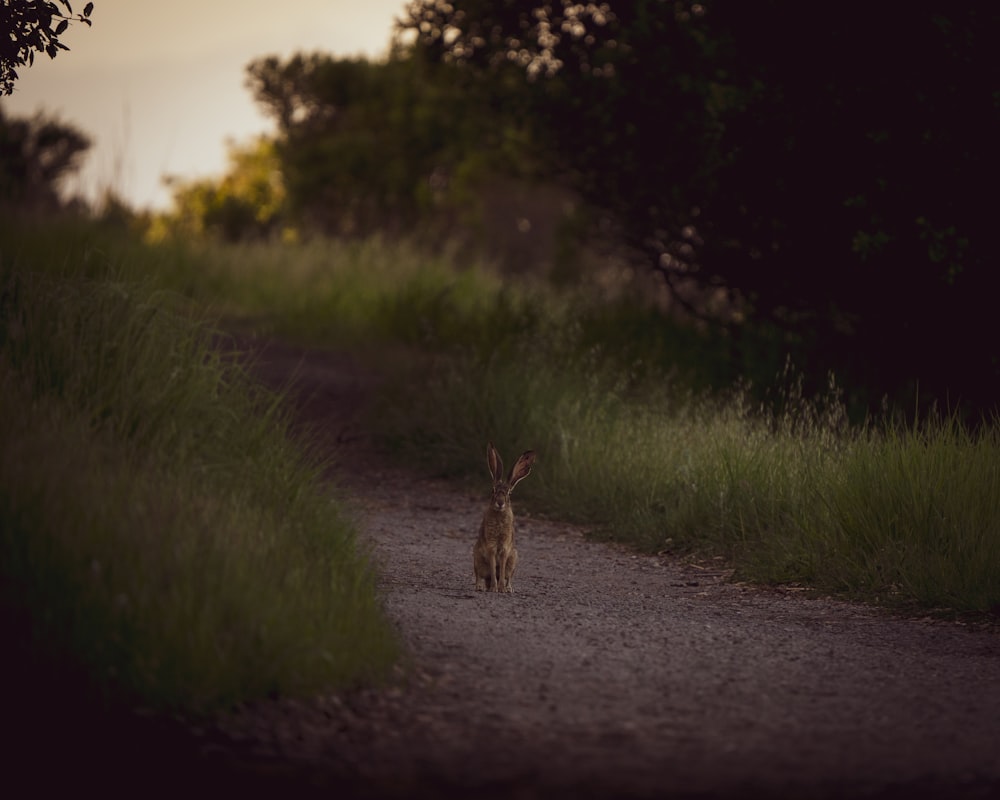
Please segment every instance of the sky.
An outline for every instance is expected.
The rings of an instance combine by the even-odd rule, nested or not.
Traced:
[[[75,22],[60,39],[71,49],[52,60],[40,54],[32,67],[20,69],[13,96],[0,98],[5,115],[21,116],[43,111],[87,134],[94,141],[80,174],[67,183],[67,190],[94,200],[110,189],[136,208],[169,208],[170,195],[162,180],[165,175],[187,178],[222,175],[226,165],[227,142],[244,142],[275,129],[255,104],[245,84],[245,66],[257,57],[319,51],[339,56],[363,55],[375,59],[387,53],[393,21],[405,6],[405,0],[99,0],[94,0],[92,28]],[[74,11],[81,11],[85,0],[74,0]]]

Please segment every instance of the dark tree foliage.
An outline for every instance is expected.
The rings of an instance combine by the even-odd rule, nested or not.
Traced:
[[[501,123],[493,107],[496,88],[472,75],[459,75],[447,66],[427,64],[407,53],[398,53],[386,62],[371,62],[364,59],[340,59],[321,54],[297,55],[285,61],[272,57],[255,61],[248,67],[248,83],[256,99],[279,126],[277,149],[292,213],[301,220],[341,234],[363,234],[378,230],[400,231],[423,223],[473,154],[488,153],[492,165],[509,172],[517,168],[505,154],[506,142],[520,126],[515,122]],[[479,88],[473,92],[463,76],[478,82]]]
[[[790,0],[704,0],[700,3],[647,0],[568,3],[508,0],[415,0],[401,21],[428,59],[464,65],[474,71],[519,71],[552,173],[569,179],[588,200],[612,213],[629,245],[671,283],[694,276],[704,284],[725,286],[749,308],[750,319],[780,326],[818,374],[831,367],[877,391],[913,392],[982,409],[993,405],[1000,382],[1000,340],[991,326],[1000,241],[992,229],[1000,118],[1000,82],[994,49],[1000,30],[1000,6],[995,4],[879,3],[825,10]]]
[[[91,145],[86,136],[72,127],[41,115],[30,118],[8,118],[0,110],[0,206],[17,206],[23,209],[51,209],[60,206],[58,191],[61,180],[79,168],[82,156]]]
[[[58,39],[67,29],[72,19],[90,26],[93,3],[88,1],[81,13],[74,16],[71,3],[67,0],[58,0],[65,13],[55,3],[42,0],[0,0],[0,94],[11,95],[18,75],[17,68],[32,65],[36,52],[45,54],[54,59],[60,50],[70,49]]]
[[[392,117],[410,115],[414,105],[405,96],[406,74],[389,75],[387,69],[362,59],[340,59],[318,54],[295,56],[284,62],[272,57],[256,61],[249,66],[249,83],[256,99],[278,123],[280,135],[278,150],[293,212],[328,231],[363,233],[382,226],[391,228],[400,215],[408,213],[417,200],[411,194],[426,166],[427,149],[441,142],[445,120],[429,113],[421,126],[416,119],[404,125],[408,141],[400,141],[400,127]]]

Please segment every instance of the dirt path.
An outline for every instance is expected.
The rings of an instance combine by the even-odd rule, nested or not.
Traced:
[[[297,370],[304,417],[323,426],[333,442],[340,438],[355,469],[347,484],[381,568],[387,606],[413,656],[407,679],[398,689],[304,703],[279,703],[232,721],[217,745],[229,763],[295,778],[301,784],[367,796],[603,797],[774,796],[817,797],[1000,797],[1000,635],[955,624],[896,619],[867,607],[734,585],[723,574],[588,541],[577,528],[519,514],[518,545],[521,558],[512,596],[474,592],[470,552],[488,487],[484,464],[483,492],[469,495],[437,481],[387,468],[372,454],[354,420],[374,376],[339,358],[272,344],[259,355],[258,374],[274,384]]]

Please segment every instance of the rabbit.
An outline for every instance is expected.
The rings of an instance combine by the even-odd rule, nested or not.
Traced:
[[[492,443],[488,443],[487,452],[488,464],[493,481],[491,500],[483,516],[477,541],[473,549],[473,562],[476,591],[512,592],[511,582],[517,563],[518,555],[514,545],[514,517],[510,502],[510,495],[514,487],[529,474],[537,456],[530,450],[521,454],[512,467],[509,476],[504,480],[502,459]]]

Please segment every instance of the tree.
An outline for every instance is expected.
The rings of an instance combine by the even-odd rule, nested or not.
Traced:
[[[71,21],[78,21],[90,27],[93,2],[88,2],[81,13],[74,16],[70,0],[57,0],[65,8],[66,14],[62,13],[56,3],[42,0],[0,0],[0,59],[0,94],[9,95],[13,93],[13,85],[18,76],[17,68],[32,65],[36,52],[46,54],[53,60],[60,50],[70,49],[58,39],[67,29]]]
[[[229,170],[220,180],[206,179],[183,181],[168,179],[173,195],[174,211],[164,221],[168,227],[183,234],[217,234],[229,242],[270,236],[278,228],[285,211],[285,193],[274,143],[265,137],[260,137],[245,146],[230,145],[228,154]]]
[[[711,0],[665,3],[654,0],[566,4],[504,0],[415,0],[401,23],[428,56],[475,70],[520,71],[552,173],[569,179],[587,199],[614,217],[628,246],[671,284],[690,279],[730,290],[754,320],[780,326],[820,374],[833,367],[879,391],[919,391],[923,395],[989,407],[1000,382],[1000,341],[991,330],[993,286],[1000,255],[990,204],[1000,124],[992,43],[1000,32],[1000,6],[985,4],[946,6],[924,0],[829,14],[819,24],[808,6],[788,0]]]
[[[300,220],[342,234],[413,230],[419,221],[423,227],[435,213],[444,216],[466,187],[464,183],[490,169],[510,174],[530,171],[530,160],[517,145],[524,124],[498,115],[496,107],[505,88],[491,77],[458,72],[449,65],[427,63],[401,48],[386,63],[350,58],[341,59],[321,54],[296,55],[284,62],[274,57],[257,60],[248,67],[249,84],[256,99],[279,124],[278,152],[292,210]]]
[[[89,138],[74,128],[41,114],[28,118],[7,118],[0,108],[0,205],[17,206],[22,208],[51,209],[60,206],[58,191],[61,181],[80,167],[81,158],[90,146]]]

